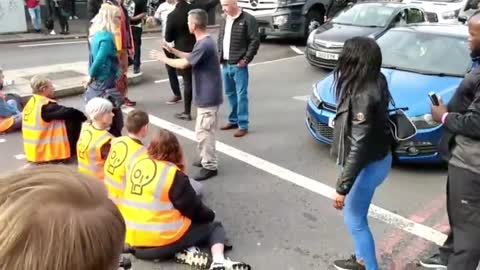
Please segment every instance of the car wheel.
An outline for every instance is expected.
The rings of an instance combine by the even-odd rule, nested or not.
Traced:
[[[324,23],[324,17],[322,13],[320,11],[316,10],[312,10],[307,13],[306,17],[305,30],[305,36],[304,34],[305,39],[307,39],[310,33],[320,26]]]

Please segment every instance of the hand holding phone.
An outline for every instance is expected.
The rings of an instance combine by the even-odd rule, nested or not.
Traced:
[[[439,106],[440,104],[439,99],[435,92],[431,92],[428,94],[432,104],[435,106]]]

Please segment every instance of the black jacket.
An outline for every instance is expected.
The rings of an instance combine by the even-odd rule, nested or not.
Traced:
[[[389,126],[388,117],[388,108],[390,100],[390,95],[388,91],[388,86],[384,76],[382,75],[378,83],[374,83],[367,85],[367,89],[353,97],[348,97],[339,102],[336,115],[334,121],[334,137],[331,150],[331,154],[337,158],[337,163],[343,167],[342,173],[338,179],[336,187],[337,193],[344,195],[348,194],[356,178],[362,169],[372,162],[383,159],[389,152],[392,146],[393,140]]]
[[[244,11],[242,11],[240,15],[233,23],[231,33],[230,49],[228,63],[231,64],[237,64],[241,59],[246,60],[248,64],[251,62],[258,51],[260,44],[260,39],[257,22],[254,16]],[[218,46],[220,61],[224,63],[223,52],[223,43],[226,24],[226,20],[223,20],[220,28],[218,40]]]
[[[184,216],[188,217],[192,222],[197,223],[205,223],[212,222],[215,217],[215,213],[210,209],[206,206],[203,203],[197,195],[190,183],[188,176],[181,172],[182,171],[177,171],[176,175],[169,193],[170,200],[175,208]]]
[[[186,52],[192,52],[196,40],[194,35],[190,33],[187,22],[188,16],[188,12],[193,9],[203,9],[208,12],[210,9],[215,7],[219,2],[219,0],[212,0],[207,3],[203,5],[199,4],[190,4],[184,1],[181,1],[177,3],[174,10],[168,15],[167,19],[167,23],[164,35],[166,42],[175,42],[175,48],[181,51]]]

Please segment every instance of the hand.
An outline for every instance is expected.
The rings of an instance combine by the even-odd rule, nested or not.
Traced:
[[[167,52],[172,53],[173,53],[173,49],[171,45],[165,42],[162,43],[162,48],[166,50]]]
[[[334,205],[332,206],[338,210],[342,210],[344,206],[345,196],[346,195],[341,195],[337,193],[334,201]]]
[[[237,65],[240,67],[247,67],[248,63],[246,60],[243,59],[239,61]]]
[[[164,53],[162,52],[164,51],[152,50],[150,52],[150,58],[158,60],[162,62],[165,62],[166,57]]]
[[[432,104],[431,106],[431,110],[432,118],[435,122],[440,123],[441,123],[442,117],[444,113],[448,112],[447,108],[443,103],[440,97],[439,98],[439,104],[440,105],[436,106]]]

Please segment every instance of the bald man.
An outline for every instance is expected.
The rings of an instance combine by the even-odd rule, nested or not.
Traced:
[[[444,245],[440,248],[440,252],[429,258],[420,261],[421,265],[427,268],[457,270],[476,270],[480,260],[480,64],[480,13],[475,13],[468,22],[469,34],[468,40],[473,64],[471,71],[467,73],[464,79],[457,89],[447,106],[442,103],[438,106],[432,106],[432,116],[434,120],[444,125],[444,132],[439,147],[440,152],[448,163],[447,194],[447,209],[451,231]]]

